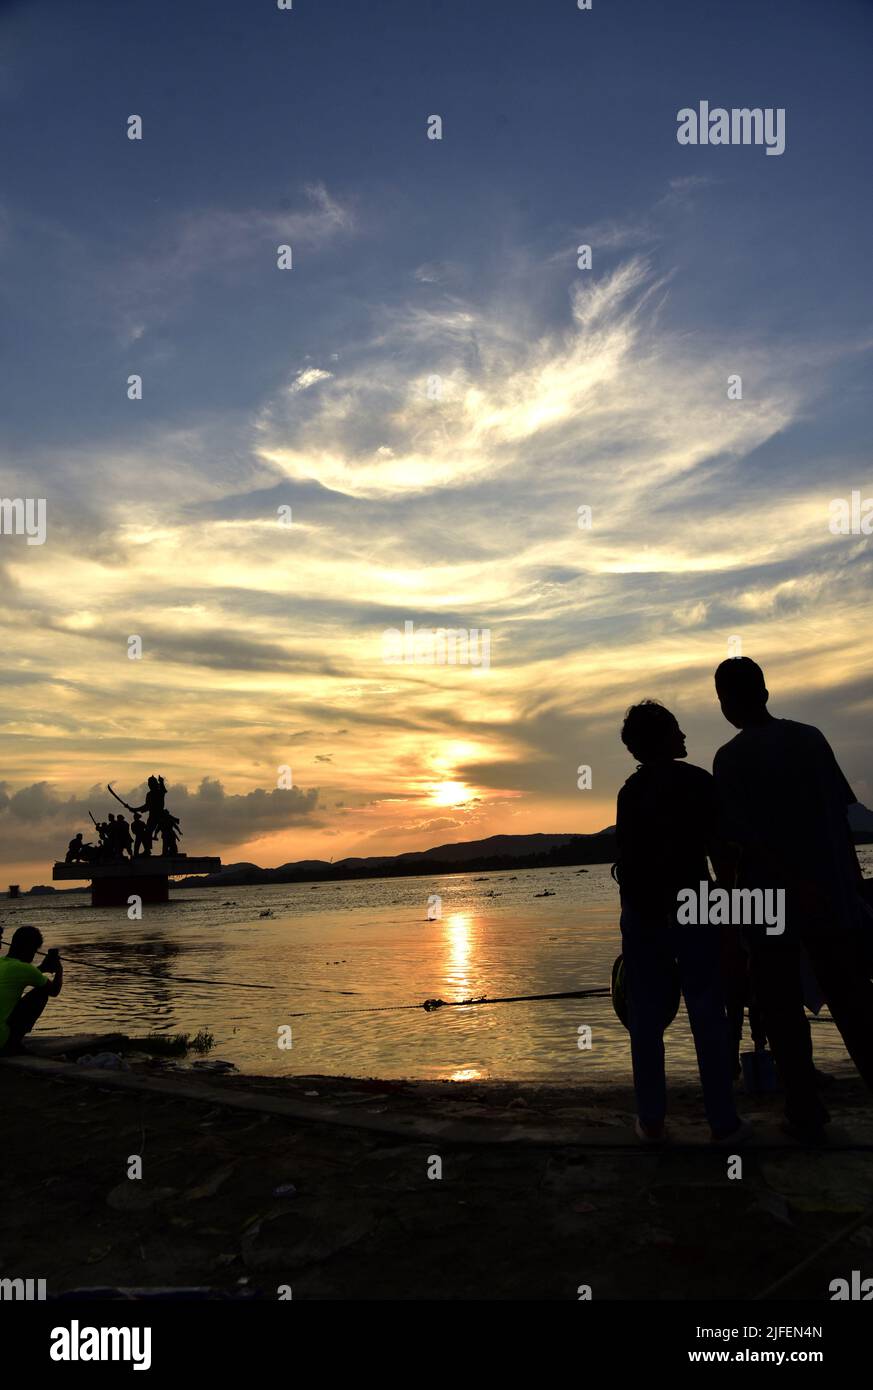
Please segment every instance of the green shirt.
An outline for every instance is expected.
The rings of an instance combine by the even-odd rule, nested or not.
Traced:
[[[49,980],[36,966],[13,957],[5,956],[0,958],[0,1047],[4,1047],[9,1037],[7,1021],[25,988],[30,985],[40,987],[48,984]]]

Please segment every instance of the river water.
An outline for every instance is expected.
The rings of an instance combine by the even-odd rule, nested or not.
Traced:
[[[125,909],[92,909],[86,893],[30,898],[0,903],[6,944],[14,927],[28,921],[41,928],[46,944],[60,947],[66,965],[63,993],[46,1008],[39,1032],[194,1033],[203,1027],[215,1035],[212,1057],[231,1060],[243,1071],[271,1075],[317,1073],[477,1081],[489,1078],[584,1084],[585,1080],[624,1081],[630,1076],[627,1036],[607,998],[454,1007],[429,1013],[420,1007],[374,1012],[349,1011],[471,997],[544,993],[608,985],[613,961],[620,948],[617,893],[606,866],[549,870],[175,891],[168,906],[146,906],[142,922],[128,921]],[[667,1033],[668,1070],[685,1077],[694,1070],[693,1047],[683,1009]],[[844,1063],[846,1054],[831,1023],[813,1025],[817,1061],[826,1065]],[[441,898],[441,917],[428,921],[428,896]],[[591,1048],[578,1047],[583,1024],[591,1027]],[[860,851],[869,874],[873,849]]]

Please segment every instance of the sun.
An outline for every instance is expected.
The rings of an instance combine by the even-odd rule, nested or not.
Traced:
[[[473,794],[472,790],[463,783],[455,781],[444,781],[432,785],[431,798],[432,804],[443,807],[458,806],[467,803],[471,798]]]

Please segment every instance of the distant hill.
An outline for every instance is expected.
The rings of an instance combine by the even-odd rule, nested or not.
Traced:
[[[614,862],[614,831],[607,831],[584,835],[566,834],[495,835],[481,840],[445,844],[423,851],[409,852],[394,856],[351,857],[332,863],[320,860],[295,861],[270,870],[245,862],[228,865],[213,874],[181,880],[176,887],[233,886],[248,884],[281,883],[460,872],[491,871]]]
[[[334,862],[313,859],[286,863],[276,868],[264,868],[246,861],[226,865],[217,873],[183,879],[173,885],[178,888],[323,881],[472,872],[488,872],[574,865],[611,864],[616,858],[614,825],[592,834],[561,834],[497,835],[478,840],[448,843],[425,850],[390,856],[350,857]],[[848,817],[856,844],[873,843],[873,811],[858,803],[849,808]],[[50,894],[54,892],[87,892],[87,888],[56,890],[48,886],[38,886],[26,891],[32,894]]]
[[[247,861],[228,865],[215,874],[181,880],[175,887],[234,886],[249,884],[286,883],[447,873],[513,870],[572,865],[611,864],[615,858],[615,826],[610,826],[594,834],[561,834],[497,835],[478,840],[448,843],[425,850],[390,856],[349,857],[333,863],[321,860],[294,861],[268,870]],[[873,813],[860,803],[849,809],[849,820],[856,844],[873,842]]]

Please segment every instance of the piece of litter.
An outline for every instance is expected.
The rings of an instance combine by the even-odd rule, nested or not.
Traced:
[[[776,1192],[769,1191],[760,1193],[749,1209],[750,1213],[760,1211],[769,1215],[782,1224],[790,1226],[794,1224],[790,1216],[790,1206],[785,1197]]]
[[[108,1052],[103,1052],[93,1055],[85,1054],[77,1058],[77,1065],[100,1069],[129,1071],[130,1069],[127,1063],[120,1054]]]

